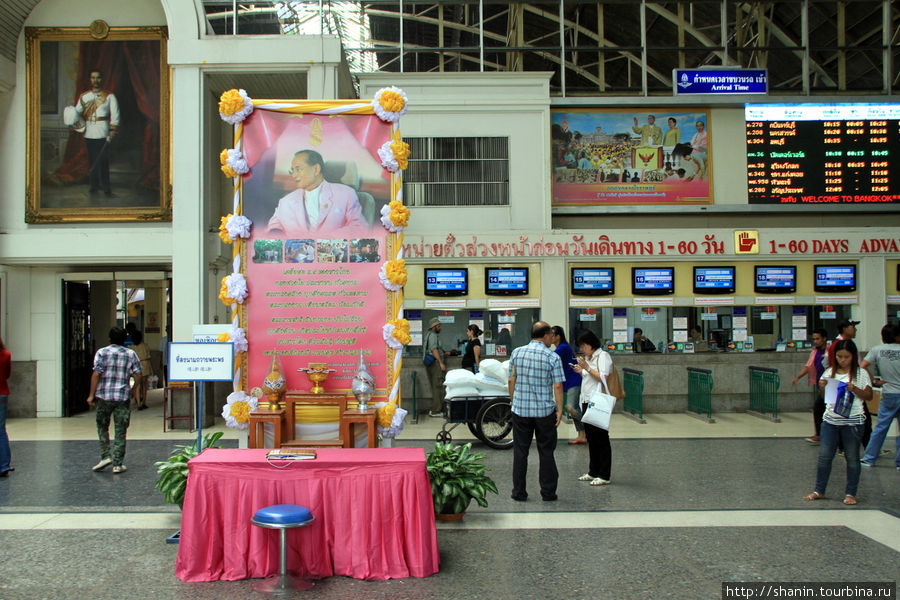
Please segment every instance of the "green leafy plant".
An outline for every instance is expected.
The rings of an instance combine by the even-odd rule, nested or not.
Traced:
[[[497,495],[498,491],[495,483],[486,473],[486,467],[483,463],[485,454],[471,452],[471,443],[460,445],[438,442],[433,450],[427,454],[427,469],[431,484],[435,513],[463,513],[473,499],[482,507],[487,507],[486,493],[490,492]]]
[[[188,474],[188,461],[199,454],[202,450],[211,447],[222,447],[214,444],[222,437],[223,431],[205,435],[202,441],[202,447],[198,448],[197,441],[190,445],[176,445],[170,454],[168,460],[154,463],[157,468],[158,478],[156,482],[157,489],[163,493],[166,502],[182,506],[184,499]]]

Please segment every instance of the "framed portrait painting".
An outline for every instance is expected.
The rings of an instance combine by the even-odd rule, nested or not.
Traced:
[[[101,20],[85,28],[26,28],[27,98],[27,187],[25,219],[28,223],[158,221],[171,221],[171,190],[169,172],[169,79],[166,55],[166,30],[161,27],[110,28]]]

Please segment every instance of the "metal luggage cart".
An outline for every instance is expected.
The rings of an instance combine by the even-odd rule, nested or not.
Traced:
[[[440,442],[448,442],[452,441],[451,431],[462,423],[466,423],[471,433],[490,447],[497,449],[509,449],[512,445],[511,401],[508,396],[461,396],[444,400],[444,422],[440,431],[436,436],[436,440]]]

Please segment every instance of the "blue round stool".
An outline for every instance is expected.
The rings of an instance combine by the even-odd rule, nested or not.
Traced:
[[[251,523],[260,527],[276,529],[280,530],[280,542],[279,573],[268,577],[252,585],[253,590],[259,592],[280,594],[289,593],[295,590],[306,590],[313,587],[313,583],[287,573],[287,558],[286,533],[287,529],[306,526],[313,522],[314,517],[309,509],[303,506],[288,504],[281,504],[260,508],[251,519]]]

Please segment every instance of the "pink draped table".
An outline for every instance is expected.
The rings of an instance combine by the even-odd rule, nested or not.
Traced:
[[[278,573],[278,532],[251,525],[250,519],[257,509],[274,504],[300,504],[310,509],[316,519],[310,526],[288,531],[288,569],[313,579],[339,575],[368,580],[428,576],[439,571],[439,558],[431,493],[423,448],[372,448],[338,449],[321,448],[314,460],[272,461],[283,469],[268,464],[265,449],[208,449],[190,461],[176,568],[176,577],[189,582],[259,578]]]

